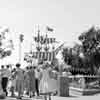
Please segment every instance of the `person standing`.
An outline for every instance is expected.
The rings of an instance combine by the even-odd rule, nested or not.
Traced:
[[[24,91],[24,75],[23,70],[19,67],[22,66],[18,63],[17,65],[16,63],[16,90],[18,93],[18,99],[21,99],[22,96]]]
[[[7,87],[9,78],[11,75],[11,73],[9,69],[9,65],[8,64],[4,70],[3,68],[2,77],[2,86],[3,90],[6,94],[6,97],[8,93],[7,92]]]
[[[2,81],[2,73],[3,69],[1,69],[0,72],[0,99],[4,99],[6,96],[5,92],[3,91],[2,84],[1,85]],[[4,68],[3,64],[1,67],[2,68],[3,67]]]
[[[11,97],[14,97],[15,95],[14,91],[15,93],[16,82],[16,71],[15,67],[12,71],[11,80],[11,85],[10,89],[11,93]]]
[[[40,91],[40,93],[44,94],[47,93],[55,93],[55,95],[58,90],[58,82],[56,78],[55,76],[55,78],[51,78],[51,76],[53,76],[52,68],[51,67],[47,62],[44,66],[43,64],[43,70],[41,72],[41,78],[39,87]],[[52,75],[51,75],[51,74],[52,74]]]
[[[47,64],[43,65],[42,69],[40,73],[41,73],[41,78],[39,88],[40,93],[44,93],[43,94],[47,93],[51,91],[49,88],[50,82],[49,72],[48,68],[48,64],[46,63]]]
[[[30,70],[28,71],[29,79],[29,94],[31,99],[32,95],[34,96],[35,94],[35,88],[36,90],[35,85],[35,72],[33,68],[31,67],[33,66],[30,66]]]
[[[35,71],[35,84],[37,96],[39,96],[39,77],[40,73],[38,67],[37,69],[35,65],[34,69]]]
[[[26,95],[29,95],[29,77],[28,73],[29,71],[29,67],[27,65],[24,75],[24,88],[26,92]]]
[[[0,70],[1,74],[1,86],[4,92],[3,79],[4,81],[3,76],[4,72],[5,68],[4,70],[4,65],[1,65],[1,72]]]

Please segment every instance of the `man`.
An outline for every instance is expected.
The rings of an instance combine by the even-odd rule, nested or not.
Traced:
[[[26,70],[24,74],[24,89],[26,90],[26,94],[29,95],[29,87],[30,83],[29,85],[29,79],[30,79],[28,74],[29,70],[30,70],[28,66],[27,65]]]
[[[35,65],[34,69],[35,71],[35,84],[37,96],[39,96],[39,75],[40,73],[38,67],[37,69]]]
[[[6,97],[6,93],[4,92],[3,85],[3,77],[4,65],[1,65],[0,76],[0,84],[1,82],[0,87],[0,99],[4,99]]]
[[[4,66],[2,66],[3,71],[2,74],[2,84],[1,82],[3,90],[6,94],[6,97],[8,93],[7,92],[7,86],[9,78],[11,75],[11,73],[9,69],[9,65],[8,64],[4,70]]]
[[[12,97],[16,96],[15,95],[14,91],[16,86],[16,77],[15,72],[16,74],[16,69],[14,68],[11,72],[12,76],[11,74],[11,83],[12,83],[10,88],[11,96]]]
[[[29,79],[29,94],[31,99],[32,95],[34,96],[35,94],[34,95],[35,91],[35,88],[36,90],[35,85],[35,73],[33,68],[31,67],[33,66],[30,66],[30,70],[28,71]]]
[[[18,93],[18,99],[21,99],[22,94],[23,96],[24,88],[24,75],[23,70],[19,67],[21,66],[18,62],[16,65],[16,90]]]

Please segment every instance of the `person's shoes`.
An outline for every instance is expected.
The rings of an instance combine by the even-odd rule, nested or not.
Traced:
[[[29,92],[26,92],[26,95],[29,95]]]
[[[33,97],[36,95],[33,93],[32,96]]]
[[[37,93],[37,96],[39,96],[39,93]]]
[[[6,92],[6,96],[8,96],[8,92]]]
[[[17,99],[22,99],[22,97],[17,97]]]
[[[32,98],[31,94],[30,97],[31,98]]]

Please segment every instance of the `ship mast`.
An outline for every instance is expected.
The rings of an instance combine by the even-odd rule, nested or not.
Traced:
[[[38,61],[42,61],[40,60],[44,61],[48,61],[52,62],[54,60],[57,53],[55,52],[59,52],[59,51],[62,46],[60,47],[58,47],[60,48],[56,50],[55,45],[56,42],[57,44],[56,38],[50,37],[48,35],[48,29],[46,32],[45,36],[40,34],[40,29],[38,24],[38,29],[36,33],[37,33],[36,36],[34,36],[35,45],[34,43],[35,50],[32,50],[32,58],[34,58],[38,60]],[[49,30],[50,32],[50,29]]]

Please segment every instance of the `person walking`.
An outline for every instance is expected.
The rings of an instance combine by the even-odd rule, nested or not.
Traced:
[[[24,89],[24,75],[23,70],[19,67],[22,66],[18,63],[17,65],[16,63],[16,92],[18,92],[18,99],[21,99],[23,95]]]

